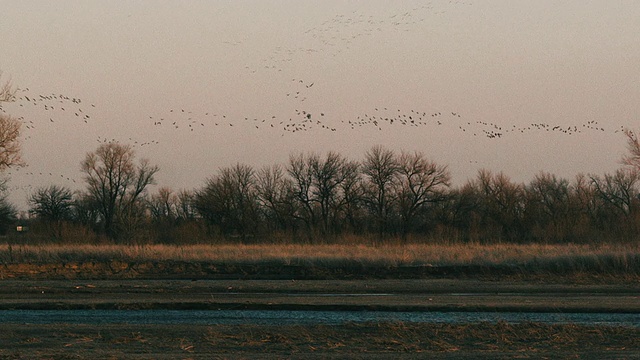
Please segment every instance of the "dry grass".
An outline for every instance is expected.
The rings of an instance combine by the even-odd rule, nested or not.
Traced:
[[[429,358],[433,356],[449,354],[451,358],[516,358],[532,356],[536,358],[632,358],[640,349],[637,339],[640,334],[639,328],[582,326],[567,324],[550,325],[537,323],[512,324],[501,322],[497,323],[447,324],[398,323],[351,323],[333,326],[321,325],[302,326],[298,325],[218,325],[214,326],[192,325],[67,325],[63,324],[14,326],[0,323],[0,343],[7,346],[0,347],[0,358],[16,359],[47,358],[196,358],[200,359],[221,358],[285,358],[315,359],[322,358],[362,358],[368,355],[372,358]]]
[[[439,266],[475,265],[484,266],[517,266],[555,270],[568,270],[582,271],[589,270],[640,273],[640,245],[535,245],[496,244],[492,245],[466,244],[450,245],[409,244],[405,245],[272,245],[192,245],[186,246],[152,245],[133,246],[123,245],[0,245],[0,263],[26,263],[47,264],[79,262],[99,262],[117,260],[125,262],[149,262],[165,261],[208,262],[230,264],[255,264],[339,266],[356,264],[366,266],[385,266],[389,267],[430,265]]]

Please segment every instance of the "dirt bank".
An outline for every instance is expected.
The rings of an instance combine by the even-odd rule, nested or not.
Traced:
[[[260,280],[277,279],[302,280],[365,279],[419,279],[442,278],[466,278],[503,280],[507,279],[545,282],[549,280],[556,282],[564,279],[568,282],[624,283],[637,282],[640,278],[639,274],[611,273],[594,273],[575,271],[542,272],[517,266],[367,266],[356,264],[341,266],[324,266],[312,265],[306,266],[263,263],[241,264],[236,263],[228,264],[222,263],[169,261],[147,262],[126,262],[114,260],[107,262],[91,262],[54,264],[12,263],[0,264],[0,279],[31,279],[35,280],[80,279],[88,280],[129,279],[248,279]]]
[[[519,269],[512,267],[452,266],[445,267],[423,266],[401,267],[380,267],[350,266],[344,267],[300,266],[263,263],[253,264],[227,264],[200,262],[165,261],[159,262],[132,262],[113,261],[109,262],[95,262],[52,264],[5,264],[0,267],[0,278],[65,279],[144,279],[167,278],[180,279],[184,278],[211,279],[237,278],[250,279],[325,279],[348,278],[360,279],[367,278],[419,278],[437,276],[491,275],[512,275],[520,273]]]

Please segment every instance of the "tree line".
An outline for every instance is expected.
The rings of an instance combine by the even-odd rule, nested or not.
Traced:
[[[432,161],[421,152],[395,151],[375,145],[358,162],[336,152],[318,153],[292,153],[287,163],[256,168],[243,164],[221,168],[198,189],[175,191],[164,186],[149,192],[159,168],[144,160],[136,161],[132,146],[115,143],[103,144],[87,155],[81,165],[87,189],[75,192],[63,186],[53,185],[39,188],[29,197],[31,238],[57,242],[74,241],[105,241],[129,243],[253,242],[328,243],[364,239],[371,241],[413,241],[552,243],[628,242],[636,240],[640,224],[640,145],[635,133],[626,131],[629,153],[622,161],[624,165],[614,173],[602,175],[578,175],[572,181],[541,171],[528,183],[516,183],[505,174],[482,170],[462,186],[453,186],[448,167]]]

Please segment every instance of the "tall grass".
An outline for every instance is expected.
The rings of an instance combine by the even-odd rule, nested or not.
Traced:
[[[550,245],[530,244],[526,245],[506,244],[483,245],[477,244],[462,244],[440,245],[436,244],[376,245],[298,245],[291,244],[272,245],[201,245],[178,246],[166,245],[143,245],[139,246],[117,245],[9,245],[0,245],[0,263],[35,263],[46,264],[55,263],[119,261],[128,262],[147,262],[170,261],[252,264],[265,263],[278,265],[309,265],[338,266],[346,264],[359,264],[365,266],[438,266],[479,265],[483,266],[512,265],[533,269],[566,270],[590,270],[607,271],[612,269],[640,274],[640,245]]]

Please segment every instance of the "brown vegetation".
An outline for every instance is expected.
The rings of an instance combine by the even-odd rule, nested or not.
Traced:
[[[443,324],[398,323],[350,323],[342,325],[316,325],[310,326],[288,325],[267,326],[251,325],[103,325],[98,327],[90,325],[0,325],[0,359],[53,358],[122,358],[161,359],[178,358],[207,359],[293,358],[302,359],[333,358],[369,358],[373,359],[431,357],[451,359],[458,358],[511,358],[515,357],[604,359],[602,358],[625,358],[640,351],[637,340],[640,336],[639,328],[582,326],[576,325],[550,325],[535,323],[511,324],[507,323]]]
[[[396,245],[268,245],[199,245],[187,246],[153,245],[132,246],[118,245],[6,245],[0,245],[0,277],[48,276],[63,277],[205,277],[229,275],[259,278],[279,278],[283,276],[294,278],[377,278],[447,276],[578,276],[615,277],[627,279],[640,277],[640,254],[638,246],[621,246],[607,245],[596,247],[584,245],[517,245],[513,244],[491,245],[430,245],[418,244]]]

